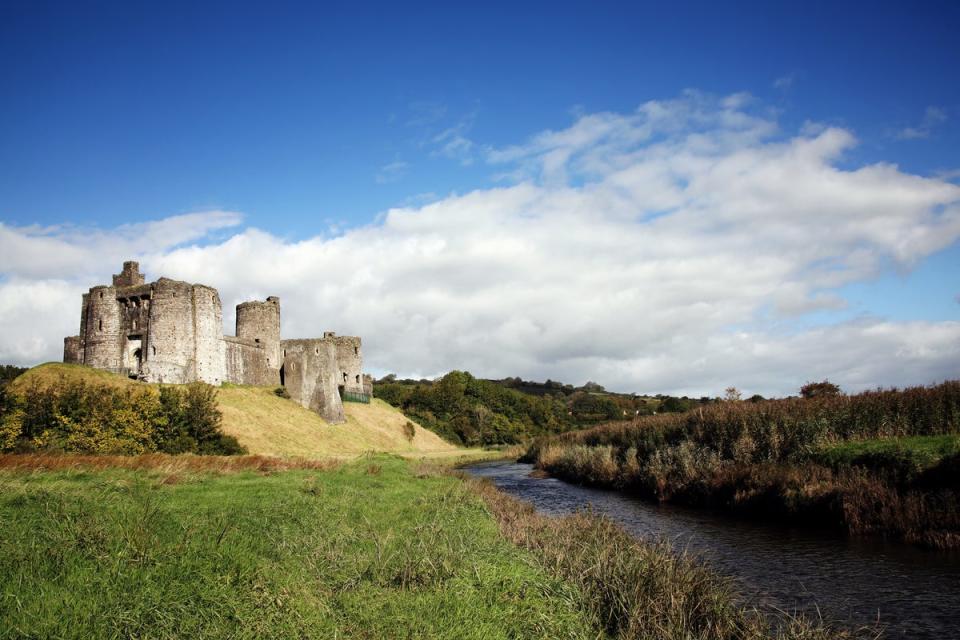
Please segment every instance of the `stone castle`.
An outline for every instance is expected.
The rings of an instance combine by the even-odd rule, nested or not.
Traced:
[[[112,285],[96,285],[83,295],[79,335],[64,338],[64,362],[82,364],[119,373],[148,382],[182,384],[199,380],[214,385],[225,383],[285,387],[292,399],[333,423],[344,422],[343,398],[369,400],[373,387],[362,371],[361,338],[341,336],[326,331],[321,338],[282,340],[280,333],[280,305],[278,297],[241,303],[236,308],[236,336],[223,335],[221,301],[216,288],[163,278],[147,284],[136,261],[124,262],[121,273],[113,276]]]

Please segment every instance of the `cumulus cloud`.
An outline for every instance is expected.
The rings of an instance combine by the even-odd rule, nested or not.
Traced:
[[[799,132],[782,132],[771,112],[745,94],[716,98],[689,91],[675,100],[648,102],[629,113],[582,114],[566,129],[542,132],[517,145],[487,151],[487,161],[515,176],[515,182],[387,211],[377,222],[336,236],[288,240],[248,227],[219,242],[201,241],[212,226],[192,238],[157,244],[124,242],[128,228],[97,231],[104,253],[86,249],[70,229],[3,228],[12,246],[20,238],[69,248],[55,265],[34,270],[49,246],[38,245],[2,270],[7,278],[0,285],[0,359],[25,363],[58,358],[62,335],[76,332],[80,290],[118,270],[121,258],[137,254],[148,273],[207,283],[220,289],[229,330],[234,303],[251,298],[280,295],[286,337],[318,336],[324,329],[363,336],[367,365],[375,372],[433,376],[458,367],[490,378],[510,375],[580,382],[591,379],[620,390],[718,395],[728,385],[765,395],[792,393],[806,380],[828,377],[848,389],[930,382],[956,376],[960,353],[960,322],[891,322],[877,317],[798,330],[792,321],[814,311],[843,307],[836,288],[876,275],[890,263],[906,269],[960,239],[960,187],[943,180],[912,175],[884,163],[848,168],[839,162],[857,139],[844,128],[806,126]],[[197,227],[238,222],[236,214],[197,214]]]

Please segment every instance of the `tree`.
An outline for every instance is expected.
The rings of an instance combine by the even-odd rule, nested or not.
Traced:
[[[741,392],[735,387],[732,386],[725,389],[725,394],[724,399],[727,401],[740,401],[742,397]]]
[[[826,380],[819,382],[808,382],[800,388],[800,395],[805,398],[826,397],[838,396],[842,393],[839,386]]]

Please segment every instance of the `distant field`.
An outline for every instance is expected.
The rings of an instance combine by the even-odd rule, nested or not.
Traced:
[[[319,416],[288,399],[280,398],[273,393],[273,388],[227,385],[217,389],[219,406],[223,416],[223,432],[237,438],[252,454],[317,458],[330,457],[352,457],[371,451],[395,453],[410,457],[483,456],[481,451],[463,449],[448,443],[432,432],[414,424],[414,436],[409,440],[405,426],[409,420],[400,411],[377,399],[370,404],[345,403],[347,422],[340,425],[329,425]],[[145,385],[116,374],[79,365],[48,363],[33,368],[9,384],[10,390],[15,392],[35,383],[42,385],[57,385],[61,380],[79,381],[122,388]]]
[[[577,605],[581,599],[574,587],[541,568],[531,554],[503,539],[481,500],[456,478],[419,473],[416,464],[388,456],[365,457],[328,470],[250,471],[241,457],[234,473],[205,473],[202,457],[145,457],[146,469],[0,470],[0,638],[591,638],[597,635]]]

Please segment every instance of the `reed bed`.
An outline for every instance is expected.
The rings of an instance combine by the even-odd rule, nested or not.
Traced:
[[[723,402],[681,414],[657,415],[536,440],[523,457],[551,475],[584,484],[628,490],[651,499],[718,508],[756,516],[790,520],[838,528],[852,534],[883,535],[940,548],[960,547],[960,381],[950,381],[936,386],[868,392],[859,395],[749,402]]]

